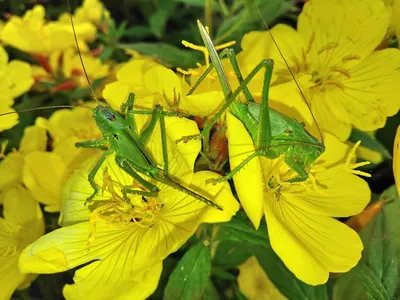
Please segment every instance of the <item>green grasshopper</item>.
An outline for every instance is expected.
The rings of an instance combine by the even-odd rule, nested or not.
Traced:
[[[210,200],[200,195],[173,181],[169,174],[165,119],[166,116],[176,116],[180,117],[184,116],[183,114],[163,111],[162,107],[158,105],[152,110],[134,110],[134,93],[130,94],[127,101],[120,107],[124,116],[110,107],[102,105],[96,97],[84,65],[76,35],[69,2],[67,1],[74,35],[78,53],[80,57],[82,67],[93,96],[97,103],[97,107],[92,108],[93,113],[93,117],[103,137],[98,140],[93,140],[78,142],[74,145],[78,148],[90,148],[99,149],[104,151],[95,165],[88,175],[88,180],[94,190],[93,194],[88,197],[86,202],[91,202],[95,195],[99,192],[100,188],[94,181],[95,177],[101,166],[110,155],[115,154],[115,160],[117,165],[145,188],[145,191],[133,189],[129,186],[125,186],[120,189],[125,201],[127,201],[127,194],[134,194],[151,197],[156,197],[159,191],[158,187],[145,179],[139,174],[142,174],[146,176],[195,198],[217,209],[222,210],[222,208]],[[159,168],[145,148],[158,121],[160,124],[162,149],[163,153],[163,169]],[[147,127],[139,135],[134,117],[135,114],[147,115],[151,115],[150,121]]]
[[[101,105],[96,97],[86,72],[76,35],[69,0],[67,0],[75,41],[85,75],[95,100],[99,105],[93,109],[93,117],[103,137],[102,139],[79,142],[74,145],[79,148],[95,148],[105,150],[88,175],[88,180],[94,190],[93,194],[86,199],[89,203],[99,191],[99,186],[95,183],[94,179],[98,171],[108,156],[115,153],[115,160],[117,165],[134,179],[142,185],[148,191],[142,191],[134,189],[128,186],[122,187],[121,191],[125,200],[127,200],[127,194],[134,194],[151,197],[157,197],[159,188],[139,175],[139,173],[145,175],[197,199],[217,209],[222,210],[222,208],[210,200],[188,189],[172,180],[169,173],[165,120],[164,116],[182,116],[180,113],[164,112],[162,107],[158,104],[152,111],[138,110],[133,110],[134,102],[134,94],[130,94],[127,101],[121,107],[122,112],[125,113],[125,119],[116,111],[110,107]],[[158,120],[160,124],[162,149],[164,166],[161,170],[152,159],[145,149],[146,144],[154,130]],[[138,134],[136,123],[134,117],[135,114],[141,114],[152,115],[151,119],[147,127],[143,131],[141,135]]]
[[[198,21],[199,30],[204,43],[210,55],[212,63],[202,75],[189,92],[190,96],[214,67],[221,84],[226,100],[225,104],[211,120],[206,125],[200,135],[182,137],[183,142],[193,139],[201,139],[209,134],[214,124],[218,121],[225,110],[229,108],[230,112],[242,121],[251,136],[256,147],[255,151],[230,172],[221,178],[209,180],[214,184],[228,180],[251,160],[259,155],[272,159],[283,155],[287,165],[299,175],[289,180],[291,182],[301,182],[308,178],[308,170],[310,166],[325,150],[324,143],[319,141],[306,131],[303,124],[276,111],[269,107],[268,100],[268,94],[273,68],[273,61],[269,59],[263,59],[244,80],[239,67],[233,49],[226,49],[218,55],[208,33],[202,24]],[[247,86],[254,76],[265,67],[261,105],[255,102]],[[233,92],[231,88],[220,59],[227,55],[239,82],[239,87]],[[243,92],[248,103],[234,100]]]

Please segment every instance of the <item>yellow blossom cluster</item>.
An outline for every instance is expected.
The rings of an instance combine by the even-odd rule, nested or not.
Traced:
[[[242,208],[256,230],[264,217],[271,247],[290,271],[300,280],[310,285],[324,284],[332,273],[345,273],[360,261],[363,246],[358,233],[338,219],[359,214],[371,200],[371,191],[363,177],[371,175],[358,169],[369,162],[357,162],[356,152],[359,142],[352,147],[346,144],[353,128],[370,132],[384,126],[387,118],[400,110],[400,50],[382,47],[397,9],[388,10],[383,1],[369,0],[346,1],[334,0],[309,0],[298,18],[297,30],[285,25],[277,25],[269,31],[250,32],[243,37],[237,63],[245,79],[264,58],[275,61],[268,98],[270,107],[287,119],[304,121],[303,133],[321,140],[325,151],[306,168],[307,177],[298,181],[299,171],[289,164],[284,155],[254,156],[257,151],[254,138],[241,117],[229,108],[220,112],[228,97],[220,83],[220,75],[213,69],[193,92],[192,88],[210,65],[207,48],[184,42],[186,46],[206,53],[206,65],[193,69],[175,71],[151,60],[136,57],[119,66],[115,77],[101,91],[106,104],[87,102],[81,107],[57,110],[48,118],[37,117],[34,125],[26,128],[19,147],[6,154],[4,143],[0,165],[0,204],[4,207],[0,223],[3,233],[0,242],[0,298],[8,299],[16,289],[27,287],[37,274],[49,274],[76,269],[72,284],[65,284],[63,294],[66,299],[145,299],[155,291],[161,275],[164,259],[181,248],[199,229],[201,224],[228,222]],[[81,62],[82,57],[90,80],[111,76],[111,66],[93,56],[88,45],[111,16],[98,0],[86,0],[73,14],[77,39],[83,52],[80,59],[68,14],[55,21],[46,21],[44,7],[37,5],[22,17],[12,16],[5,24],[0,34],[1,43],[32,55],[39,65],[14,60],[9,62],[7,52],[0,47],[0,87],[2,98],[0,113],[12,111],[13,100],[31,89],[43,89],[37,84],[45,82],[53,84],[50,92],[88,86]],[[152,169],[130,174],[122,167],[121,152],[110,140],[119,138],[116,132],[105,131],[96,115],[107,104],[126,119],[119,129],[137,138],[131,148],[139,149]],[[235,100],[245,105],[248,92],[261,106],[266,72],[260,70]],[[272,285],[253,258],[240,267],[239,286],[250,297],[255,287],[245,278],[246,268],[257,269],[257,280]],[[229,58],[222,58],[222,65],[234,92],[242,82]],[[59,213],[58,228],[53,227],[46,235],[41,207],[47,213]],[[393,167],[399,190],[399,136],[398,132],[395,143]],[[17,114],[2,115],[0,130],[8,129],[17,124]],[[202,136],[201,130],[215,115],[219,116],[212,135]],[[182,191],[183,188],[214,202],[219,210]],[[106,141],[101,147],[77,148],[74,143]],[[152,118],[160,106],[165,114],[153,128]],[[231,171],[247,162],[237,173],[221,173],[227,160]],[[134,93],[132,116],[123,110]],[[305,145],[291,142],[286,151],[295,151]],[[214,169],[209,165],[216,155],[223,157]],[[169,171],[163,182],[153,175],[165,172],[166,165]],[[268,296],[286,299],[271,287]],[[147,192],[147,182],[158,189],[156,195]],[[258,128],[257,136],[269,134],[265,128]],[[210,163],[207,168],[200,164],[201,158]],[[99,190],[89,202],[95,185]],[[127,187],[140,193],[126,194]],[[112,122],[117,116],[111,115],[105,118]],[[90,178],[93,169],[97,171],[91,183]]]

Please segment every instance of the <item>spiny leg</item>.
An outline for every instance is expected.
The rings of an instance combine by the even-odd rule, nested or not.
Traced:
[[[237,97],[254,77],[262,68],[266,68],[264,83],[263,91],[268,90],[262,93],[267,95],[265,96],[263,95],[264,104],[265,106],[265,98],[267,99],[266,103],[268,106],[268,92],[269,84],[265,84],[266,82],[270,83],[269,82],[272,75],[273,64],[273,60],[265,59],[260,62],[249,74],[244,80],[240,82],[239,86],[226,100],[226,101],[222,107],[217,113],[207,124],[199,135],[194,135],[182,137],[178,142],[181,141],[188,142],[186,141],[197,139],[201,139],[208,134],[211,130],[214,124],[219,120],[221,116],[228,107],[233,103],[237,105],[239,113],[237,114],[232,111],[235,115],[239,115],[244,124],[252,137],[253,141],[258,141],[258,130],[259,122],[250,114],[248,110],[247,105],[241,102],[235,102],[236,97]],[[268,118],[269,120],[269,113]]]
[[[208,179],[206,182],[207,183],[215,184],[227,181],[228,180],[231,178],[245,166],[254,158],[261,155],[262,154],[262,150],[257,150],[257,151],[250,155],[246,158],[237,166],[232,170],[224,176],[219,178]]]
[[[131,132],[135,138],[138,138],[139,134],[138,133],[136,122],[133,115],[131,113],[133,109],[135,99],[135,95],[134,93],[130,93],[128,97],[128,100],[121,105],[121,111],[125,113],[126,113],[125,119],[128,123],[130,127],[131,131]]]
[[[184,193],[201,201],[219,210],[223,210],[219,205],[204,197],[192,191],[177,183],[166,177],[159,175],[157,175],[153,178],[160,182],[172,187],[173,188]]]
[[[93,187],[94,191],[92,195],[88,197],[86,201],[85,202],[85,206],[86,204],[86,203],[90,203],[95,195],[98,193],[100,188],[98,186],[95,182],[94,179],[97,173],[101,166],[109,155],[113,153],[114,151],[113,149],[109,149],[104,152],[96,163],[92,170],[90,172],[88,176],[88,180],[92,187]]]
[[[143,191],[132,189],[133,188],[127,186],[122,188],[121,191],[123,195],[124,201],[128,202],[127,194],[135,194],[150,197],[157,197],[159,190],[159,188],[151,183],[142,178],[134,169],[125,158],[117,156],[115,160],[116,160],[117,165],[134,179],[139,182],[142,186],[148,190],[149,191]]]
[[[80,142],[75,143],[75,147],[80,148],[92,148],[96,149],[105,150],[105,152],[108,148],[109,143],[108,142],[106,139],[101,139],[97,140],[92,140]]]
[[[300,163],[299,163],[294,154],[294,146],[290,147],[285,155],[285,163],[299,175],[299,176],[288,180],[288,182],[294,183],[295,182],[300,182],[304,181],[308,179],[308,173]]]

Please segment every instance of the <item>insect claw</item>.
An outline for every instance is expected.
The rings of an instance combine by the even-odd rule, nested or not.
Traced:
[[[211,179],[207,179],[206,181],[206,185],[210,184],[215,185],[218,183],[218,179],[213,178]]]

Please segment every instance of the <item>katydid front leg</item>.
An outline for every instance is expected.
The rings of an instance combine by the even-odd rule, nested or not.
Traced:
[[[304,181],[308,179],[308,173],[301,165],[296,159],[294,152],[295,151],[294,147],[290,147],[287,152],[285,156],[285,163],[299,175],[300,176],[287,180],[287,181],[292,183],[296,182],[300,182]]]
[[[86,204],[86,203],[90,203],[94,197],[98,193],[100,188],[99,187],[95,182],[94,179],[97,173],[101,166],[109,155],[111,155],[114,151],[113,149],[109,149],[104,152],[96,163],[92,170],[90,172],[88,176],[88,180],[92,187],[93,187],[94,191],[92,195],[88,197],[86,201],[85,202],[85,206]]]

